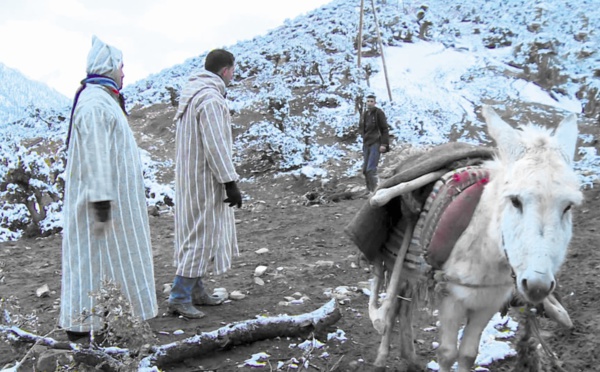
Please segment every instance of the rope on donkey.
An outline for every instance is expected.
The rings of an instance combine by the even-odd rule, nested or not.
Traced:
[[[553,371],[566,372],[559,364],[558,359],[542,336],[540,330],[540,325],[537,316],[537,311],[534,307],[526,311],[526,307],[522,307],[520,311],[524,316],[525,320],[524,332],[516,346],[518,358],[514,371],[533,372],[537,372],[545,370],[542,366],[543,362],[538,351],[538,345],[540,345],[551,365]]]

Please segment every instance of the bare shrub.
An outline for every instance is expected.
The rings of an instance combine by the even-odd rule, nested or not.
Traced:
[[[103,345],[119,346],[129,349],[131,355],[138,355],[144,346],[153,344],[155,340],[151,329],[148,323],[133,314],[131,305],[123,293],[119,285],[112,281],[104,279],[101,288],[98,292],[91,293],[90,296],[96,299],[97,303],[96,307],[86,314],[83,314],[83,318],[92,317],[98,317],[100,320],[103,339],[101,343]]]

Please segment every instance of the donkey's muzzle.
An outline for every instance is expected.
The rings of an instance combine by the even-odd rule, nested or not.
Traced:
[[[556,283],[554,279],[548,280],[548,277],[537,277],[533,278],[525,278],[521,279],[521,287],[524,295],[528,301],[534,304],[537,304],[541,302],[555,289]]]

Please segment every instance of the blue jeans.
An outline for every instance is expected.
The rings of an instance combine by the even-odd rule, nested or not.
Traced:
[[[192,293],[198,282],[202,278],[189,278],[176,275],[174,279],[173,285],[170,294],[169,299],[169,303],[174,304],[184,304],[192,302]]]
[[[380,145],[377,141],[376,143],[369,145],[363,145],[363,166],[362,170],[365,177],[367,188],[370,191],[374,191],[377,186],[377,168],[380,157]]]

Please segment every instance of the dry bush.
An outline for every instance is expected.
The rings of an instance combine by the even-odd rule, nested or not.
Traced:
[[[91,296],[97,300],[97,306],[88,313],[83,315],[84,319],[91,316],[100,318],[103,339],[101,344],[104,346],[117,346],[129,349],[131,355],[138,355],[145,345],[150,345],[154,343],[155,339],[152,331],[148,323],[133,314],[131,305],[123,293],[119,285],[112,281],[104,279],[100,291],[91,293]]]

